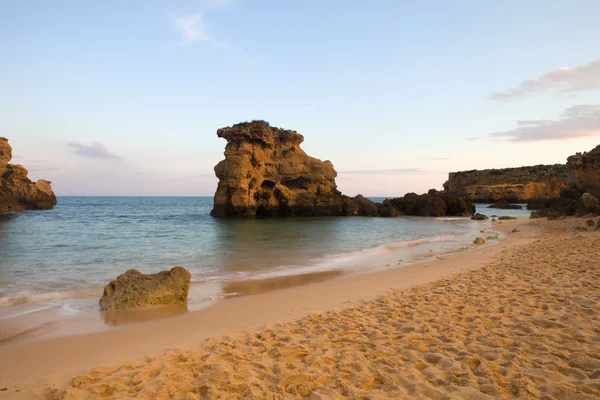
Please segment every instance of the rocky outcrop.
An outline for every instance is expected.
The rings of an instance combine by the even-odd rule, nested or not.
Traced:
[[[353,198],[344,196],[342,215],[356,215],[390,217],[394,217],[403,215],[432,217],[451,216],[471,216],[475,211],[475,205],[465,197],[448,195],[433,189],[426,194],[419,195],[415,193],[409,193],[402,197],[397,198],[387,199],[380,203],[374,202],[359,195]]]
[[[340,215],[342,211],[342,194],[337,190],[335,179],[337,174],[330,161],[321,161],[306,154],[300,147],[304,137],[295,131],[271,127],[266,121],[254,121],[219,129],[216,135],[227,140],[225,159],[215,166],[215,172],[219,180],[211,215],[218,216],[248,217],[253,216],[305,216]]]
[[[567,162],[567,189],[561,196],[568,198],[577,198],[581,196],[585,193],[588,193],[596,198],[600,197],[600,144],[592,150],[588,152],[580,153],[568,157]]]
[[[155,274],[144,274],[134,269],[129,270],[112,281],[104,288],[103,295],[99,302],[101,310],[124,309],[156,305],[173,305],[186,303],[191,280],[191,275],[184,267],[175,267],[168,271],[162,271]]]
[[[378,216],[393,217],[401,215],[438,216],[471,216],[476,208],[465,196],[458,196],[432,190],[426,194],[420,195],[410,193],[403,197],[376,203],[360,195],[352,198],[341,194],[337,189],[335,178],[337,174],[330,161],[321,161],[307,155],[300,147],[304,137],[294,131],[271,127],[266,121],[255,121],[218,129],[217,135],[227,140],[224,159],[214,169],[219,180],[211,215],[222,217],[287,216]]]
[[[582,216],[588,214],[600,214],[600,163],[600,145],[588,152],[578,153],[567,158],[566,168],[567,186],[561,191],[560,196],[542,201],[535,201],[528,204],[527,208],[535,211],[531,214],[531,218],[547,217],[551,219],[567,216]]]
[[[475,170],[456,172],[451,172],[448,179],[444,184],[444,190],[450,194],[467,196],[473,202],[493,203],[503,199],[511,203],[526,202],[557,197],[566,185],[566,174],[567,170],[565,165],[557,164],[555,165],[539,165],[526,167],[514,168],[479,170]]]
[[[382,204],[383,207],[390,207],[396,209],[401,214],[406,215],[436,217],[447,216],[470,216],[474,214],[475,210],[474,204],[465,196],[456,196],[437,191],[432,189],[426,194],[419,195],[414,193],[409,193],[402,197],[385,200]]]
[[[600,214],[600,200],[597,198],[585,192],[579,199],[564,198],[556,198],[528,204],[528,209],[534,210],[530,217],[535,218],[547,217],[550,219],[555,219],[559,217],[572,216],[583,216],[589,214]]]
[[[51,188],[51,182],[44,180],[39,180],[33,183],[28,177],[28,171],[22,166],[7,163],[12,159],[12,150],[7,139],[0,137],[0,213],[13,212],[21,212],[27,210],[51,209],[57,202],[56,197]]]

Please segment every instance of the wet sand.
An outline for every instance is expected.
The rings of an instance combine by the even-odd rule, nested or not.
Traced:
[[[0,398],[28,398],[45,394],[53,398],[136,397],[145,398],[302,398],[354,398],[364,396],[394,398],[513,398],[597,398],[600,388],[600,232],[576,232],[575,226],[585,226],[585,220],[557,221],[508,221],[494,226],[508,232],[519,228],[500,244],[446,256],[434,262],[360,276],[347,277],[228,300],[201,311],[99,333],[28,343],[0,346],[0,386],[9,389],[0,393]]]

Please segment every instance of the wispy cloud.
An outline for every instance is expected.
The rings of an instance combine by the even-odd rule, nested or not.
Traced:
[[[232,46],[215,38],[213,34],[209,32],[209,28],[206,22],[206,14],[214,10],[225,8],[233,4],[235,0],[208,0],[200,2],[200,6],[196,12],[172,18],[173,22],[180,35],[181,39],[180,44],[189,44],[193,42],[208,42],[216,46],[226,48]]]
[[[122,159],[114,154],[108,151],[108,149],[103,145],[101,143],[95,142],[90,145],[87,145],[76,142],[70,142],[66,145],[74,149],[74,153],[81,156],[96,158],[115,159]]]
[[[491,133],[490,136],[497,138],[505,138],[511,141],[526,141],[557,140],[593,136],[600,135],[600,105],[577,105],[565,110],[561,119],[555,120],[529,120],[517,121],[517,128],[513,130]]]
[[[510,101],[524,97],[533,93],[556,89],[565,92],[578,92],[582,91],[600,89],[600,58],[587,64],[579,66],[574,68],[564,67],[544,73],[537,79],[523,81],[518,87],[502,92],[494,92],[488,97],[493,100]]]
[[[196,41],[211,42],[215,43],[216,41],[212,35],[208,32],[203,20],[204,18],[202,13],[196,13],[176,18],[174,18],[174,23],[180,34],[182,44],[187,44]]]
[[[28,168],[28,171],[33,172],[50,172],[67,171],[67,169],[54,167],[35,167],[31,168]]]
[[[339,174],[353,174],[374,175],[386,175],[405,174],[409,174],[427,172],[419,168],[400,168],[396,169],[372,170],[352,170],[338,171]]]
[[[216,179],[216,177],[214,173],[199,173],[197,174],[189,175],[188,178],[193,179],[201,179],[212,178]]]
[[[210,25],[206,22],[210,14],[220,9],[226,9],[236,1],[234,0],[206,0],[201,2],[199,7],[195,12],[178,16],[173,18],[173,22],[175,27],[179,33],[180,38],[177,44],[181,46],[187,46],[196,43],[207,43],[222,50],[227,54],[250,65],[254,66],[259,65],[262,61],[261,57],[249,54],[238,46],[215,36],[210,29]]]
[[[465,139],[467,141],[475,141],[479,139],[479,137],[470,137]]]
[[[149,172],[139,171],[141,172],[136,172],[132,173],[132,175],[141,176],[155,176],[164,175],[164,173],[162,172]]]

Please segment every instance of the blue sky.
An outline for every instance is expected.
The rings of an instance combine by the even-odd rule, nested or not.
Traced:
[[[344,1],[340,0],[272,1],[249,0],[161,1],[143,0],[90,2],[57,0],[0,2],[0,136],[9,137],[15,160],[30,170],[30,177],[50,179],[58,195],[213,195],[217,182],[212,169],[223,157],[225,141],[216,137],[216,129],[246,120],[264,119],[276,126],[296,130],[305,136],[304,149],[310,155],[332,161],[338,173],[338,186],[344,193],[390,196],[441,187],[449,171],[565,162],[567,155],[592,148],[599,143],[600,127],[600,2],[595,0],[559,1]]]

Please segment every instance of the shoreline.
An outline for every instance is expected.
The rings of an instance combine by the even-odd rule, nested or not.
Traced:
[[[493,228],[508,235],[503,241],[466,252],[458,252],[429,262],[360,275],[350,275],[315,283],[229,299],[204,309],[153,321],[124,326],[100,332],[69,336],[37,341],[8,343],[0,347],[0,358],[9,361],[0,366],[0,387],[7,387],[12,392],[19,389],[21,396],[38,395],[46,388],[55,385],[59,387],[65,386],[73,376],[86,372],[100,365],[115,364],[150,355],[156,356],[171,348],[197,349],[205,339],[226,334],[235,335],[270,324],[296,320],[309,314],[351,307],[359,302],[371,300],[387,293],[392,289],[402,289],[424,284],[458,273],[480,268],[497,257],[506,250],[529,243],[527,235],[532,233],[532,228],[516,235],[508,234],[513,228],[527,224],[533,226],[529,220],[518,219],[493,223]]]
[[[477,250],[480,246],[471,243],[475,236],[496,237],[483,246],[487,247],[502,241],[505,235],[494,228],[491,221],[471,221],[464,218],[443,218],[438,223],[454,223],[458,220],[461,225],[468,220],[468,226],[463,227],[461,232],[388,243],[347,252],[328,254],[305,265],[301,264],[293,267],[294,262],[272,270],[249,272],[248,276],[196,277],[191,283],[186,310],[161,306],[147,309],[125,310],[108,313],[100,311],[96,305],[104,287],[100,286],[95,290],[90,287],[71,289],[82,296],[71,298],[65,291],[65,297],[54,303],[24,303],[0,308],[0,346],[15,342],[44,340],[59,337],[102,332],[121,325],[140,323],[184,313],[202,310],[224,300],[323,281],[343,277],[364,275],[431,262],[438,258],[457,253]]]

